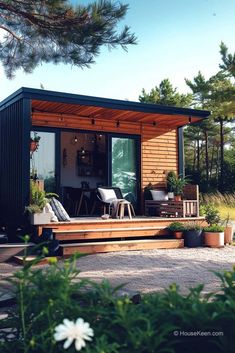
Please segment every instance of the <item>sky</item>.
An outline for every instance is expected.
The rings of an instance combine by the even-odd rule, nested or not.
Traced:
[[[219,52],[219,46],[221,41],[225,42],[230,52],[235,53],[235,43],[234,39],[235,27],[235,0],[124,0],[120,2],[129,4],[129,9],[125,19],[121,22],[120,26],[128,25],[138,38],[138,45],[128,46],[128,53],[120,47],[111,51],[104,47],[96,60],[96,64],[92,65],[90,69],[83,69],[69,65],[63,65],[43,64],[37,67],[32,74],[26,74],[18,70],[14,79],[10,80],[6,78],[3,69],[0,65],[0,101],[21,87],[40,88],[41,83],[48,90],[102,97],[137,101],[143,87],[148,92],[165,78],[169,78],[173,85],[182,93],[191,92],[184,82],[184,78],[193,79],[200,69],[207,79],[218,71],[221,60]],[[73,3],[82,3],[86,4],[91,1],[73,0]]]

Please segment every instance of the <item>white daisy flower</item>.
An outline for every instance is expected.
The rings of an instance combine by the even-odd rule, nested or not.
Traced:
[[[91,329],[89,323],[85,322],[82,318],[77,318],[76,322],[65,319],[63,320],[63,324],[61,324],[55,327],[54,340],[59,341],[66,340],[63,346],[66,350],[73,342],[75,339],[75,347],[77,351],[81,350],[86,345],[85,340],[91,341],[94,334],[92,327]]]

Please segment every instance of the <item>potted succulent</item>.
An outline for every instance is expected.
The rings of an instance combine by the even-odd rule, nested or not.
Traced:
[[[224,227],[223,227],[219,224],[221,221],[219,214],[219,212],[214,205],[210,204],[204,206],[205,218],[208,224],[208,226],[204,228],[203,232],[204,240],[204,244],[205,246],[214,247],[223,247],[224,245]]]
[[[201,225],[195,222],[191,222],[186,224],[185,223],[185,227],[184,236],[185,246],[190,247],[197,247],[202,246],[202,229]]]
[[[34,136],[30,138],[30,150],[31,152],[35,152],[38,148],[39,146],[39,142],[41,138],[42,137],[38,136],[37,132],[33,132]]]
[[[30,184],[30,203],[26,208],[25,206],[25,211],[29,213],[30,215],[30,221],[32,225],[42,224],[46,224],[49,223],[51,218],[51,214],[44,211],[44,208],[49,201],[51,197],[58,197],[58,195],[53,193],[47,193],[43,190],[39,189],[37,184],[33,181],[31,181]]]
[[[183,223],[179,222],[172,222],[168,227],[168,228],[172,233],[176,239],[182,239],[183,237],[183,233],[185,229],[185,225]]]

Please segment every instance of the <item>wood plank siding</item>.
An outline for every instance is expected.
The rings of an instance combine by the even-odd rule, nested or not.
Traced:
[[[147,184],[151,182],[154,186],[159,187],[164,187],[165,185],[166,175],[169,170],[174,170],[176,173],[178,169],[178,158],[177,129],[171,129],[164,127],[143,126],[142,130],[141,139],[142,143],[141,145],[142,153],[142,157],[141,161],[142,165],[142,188],[144,188]]]

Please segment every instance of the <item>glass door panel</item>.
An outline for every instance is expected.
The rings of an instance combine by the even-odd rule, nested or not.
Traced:
[[[111,180],[112,186],[120,187],[124,197],[131,202],[132,202],[135,207],[137,205],[138,191],[138,153],[138,147],[137,149],[138,141],[136,138],[122,137],[111,137]]]
[[[35,131],[31,131],[31,138],[34,138],[36,132],[36,136],[40,137],[36,150],[30,152],[30,164],[31,178],[37,179],[36,178],[40,179],[44,181],[44,187],[45,191],[50,192],[56,192],[56,188],[55,165],[55,133],[49,132]]]

